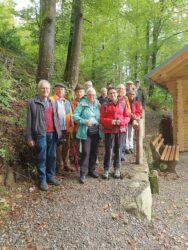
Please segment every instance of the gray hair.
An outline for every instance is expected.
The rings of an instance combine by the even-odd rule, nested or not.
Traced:
[[[88,93],[92,92],[93,93],[96,95],[96,91],[93,87],[89,87],[86,92],[87,96],[88,94]]]
[[[103,87],[102,89],[101,87],[101,93],[105,91],[107,92],[107,88]]]
[[[46,80],[40,80],[38,84],[38,88],[39,90],[44,83],[49,85],[49,89],[51,87],[50,83]]]

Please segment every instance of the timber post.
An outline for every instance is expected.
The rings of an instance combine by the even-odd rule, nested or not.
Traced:
[[[139,120],[139,125],[137,130],[136,133],[136,164],[143,164],[143,138],[144,134],[143,136],[144,128],[144,120],[142,119]]]

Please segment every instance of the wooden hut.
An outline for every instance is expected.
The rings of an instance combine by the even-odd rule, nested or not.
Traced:
[[[179,144],[180,148],[180,151],[188,151],[188,45],[187,45],[171,57],[164,63],[147,74],[146,77],[150,80],[164,88],[172,95],[173,101],[173,140],[175,144]]]

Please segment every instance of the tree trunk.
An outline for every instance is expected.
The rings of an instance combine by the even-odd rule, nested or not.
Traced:
[[[68,50],[66,66],[64,74],[64,80],[69,82],[69,83],[73,88],[78,82],[79,73],[80,53],[81,46],[82,30],[83,17],[82,10],[82,0],[74,0],[73,3],[72,7],[71,22],[70,36]]]
[[[148,20],[146,27],[146,53],[145,62],[144,73],[147,74],[149,70],[149,62],[150,54],[149,50],[150,42],[150,24]],[[144,79],[144,84],[146,84],[146,79]]]
[[[39,56],[38,65],[37,76],[36,78],[37,82],[42,79],[49,80],[51,76],[53,71],[54,61],[54,55],[55,35],[55,27],[56,7],[56,0],[40,0],[40,29],[39,50]]]

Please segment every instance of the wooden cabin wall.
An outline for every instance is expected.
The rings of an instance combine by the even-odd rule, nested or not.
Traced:
[[[183,127],[184,131],[184,151],[188,151],[188,80],[184,80],[183,82],[182,80],[183,96],[182,94],[183,102],[183,123],[184,129]]]
[[[170,94],[171,94],[173,101],[172,99],[173,105],[173,118],[172,116],[173,122],[173,143],[176,144],[177,144],[178,139],[177,136],[177,128],[178,130],[177,123],[177,112],[178,114],[177,107],[177,83],[175,82],[169,82],[168,84],[167,82],[167,87]]]

